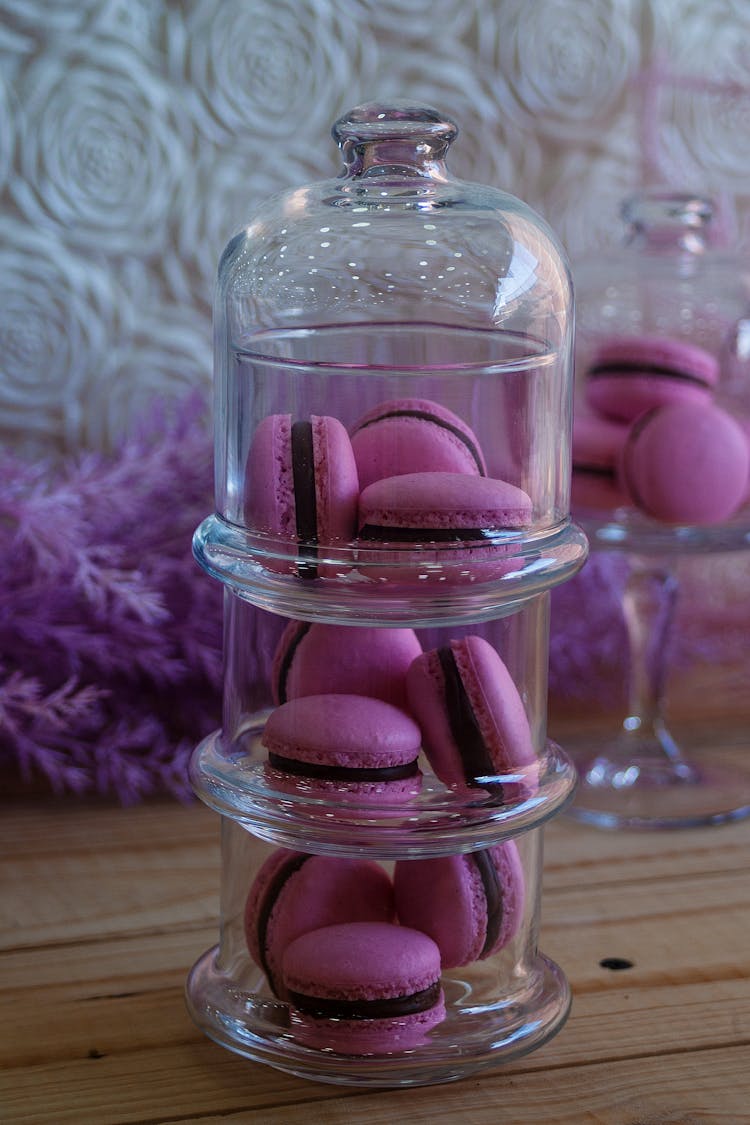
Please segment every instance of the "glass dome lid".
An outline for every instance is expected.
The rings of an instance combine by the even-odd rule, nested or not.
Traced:
[[[496,614],[568,577],[584,561],[585,540],[569,519],[573,312],[570,273],[564,254],[549,226],[521,200],[494,188],[462,182],[449,175],[444,158],[458,128],[451,120],[430,107],[366,104],[343,115],[332,128],[345,162],[340,177],[285,191],[260,205],[227,247],[220,264],[215,312],[216,514],[203,524],[195,540],[196,555],[205,568],[253,603],[305,618],[325,611],[331,618],[423,620],[428,610],[434,620]],[[398,485],[396,524],[390,500],[373,514],[371,487],[381,479],[414,476],[421,500]],[[289,428],[299,461],[287,465]],[[336,457],[322,454],[324,442],[336,441]],[[417,527],[403,508],[418,506]],[[478,484],[456,476],[487,478]],[[348,458],[356,472],[342,471]]]
[[[502,330],[529,336],[533,350],[564,347],[570,327],[571,284],[564,255],[553,232],[525,203],[499,190],[457,180],[446,169],[446,153],[458,130],[454,122],[436,110],[403,102],[365,104],[347,112],[331,129],[345,162],[340,177],[287,191],[264,202],[228,246],[220,264],[218,301],[233,338],[284,328],[293,331],[326,324],[429,322],[490,331]]]

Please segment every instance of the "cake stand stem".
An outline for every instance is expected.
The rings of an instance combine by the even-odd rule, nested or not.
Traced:
[[[668,729],[664,715],[665,689],[679,583],[673,568],[658,557],[633,556],[621,603],[631,652],[628,712],[619,730],[571,748],[578,769],[579,785],[569,816],[603,828],[682,828],[720,824],[750,815],[750,772],[747,768],[747,749],[744,742],[736,747],[713,742],[691,746],[688,760]]]
[[[635,557],[631,561],[622,604],[629,645],[629,685],[628,710],[616,748],[611,764],[617,767],[620,785],[648,779],[649,784],[667,784],[698,780],[667,727],[664,716],[665,689],[679,585],[676,575],[668,565]]]
[[[609,787],[622,791],[634,786],[661,787],[694,782],[699,779],[668,730],[664,716],[664,697],[679,581],[672,569],[657,559],[644,559],[632,557],[622,601],[622,606],[629,644],[629,687],[628,710],[619,734],[589,764],[583,781],[590,786]]]

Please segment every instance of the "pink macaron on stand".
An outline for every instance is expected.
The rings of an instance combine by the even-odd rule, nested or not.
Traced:
[[[448,1081],[534,1050],[562,1026],[571,1000],[563,971],[537,948],[544,823],[570,802],[576,778],[570,760],[546,735],[549,591],[581,568],[587,540],[569,518],[573,324],[570,274],[553,232],[523,202],[500,191],[454,179],[444,161],[457,126],[433,109],[392,102],[356,107],[333,126],[345,163],[340,177],[294,189],[261,204],[226,248],[219,267],[216,301],[216,510],[195,532],[195,558],[225,589],[225,693],[221,728],[197,747],[191,765],[193,787],[222,823],[221,924],[218,944],[197,961],[186,985],[190,1014],[210,1037],[241,1055],[311,1079],[351,1085],[394,1086]]]

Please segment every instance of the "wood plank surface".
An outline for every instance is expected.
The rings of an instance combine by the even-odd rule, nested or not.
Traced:
[[[574,995],[571,1017],[560,1034],[535,1053],[453,1084],[400,1091],[351,1089],[305,1081],[239,1058],[205,1039],[188,1018],[183,999],[184,978],[195,958],[218,939],[219,818],[202,807],[159,802],[127,810],[89,803],[36,798],[5,803],[0,821],[0,1122],[36,1125],[166,1125],[171,1122],[345,1123],[436,1122],[511,1125],[597,1122],[606,1125],[739,1125],[750,1120],[750,822],[710,829],[659,833],[602,832],[559,818],[547,827],[540,947],[565,969]],[[633,967],[615,972],[600,963],[611,956],[629,960]]]

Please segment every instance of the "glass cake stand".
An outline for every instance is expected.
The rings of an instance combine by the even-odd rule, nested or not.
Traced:
[[[682,557],[746,550],[750,545],[750,512],[747,506],[729,523],[712,527],[665,526],[628,508],[595,514],[579,512],[575,516],[588,535],[592,549],[625,553],[631,566],[621,600],[629,647],[629,690],[626,715],[619,728],[602,738],[583,740],[577,745],[565,744],[580,773],[577,797],[567,812],[578,820],[607,828],[680,828],[720,824],[750,815],[750,758],[747,745],[726,746],[707,737],[681,745],[666,726],[664,708],[670,632],[673,626],[679,586],[675,563]]]

